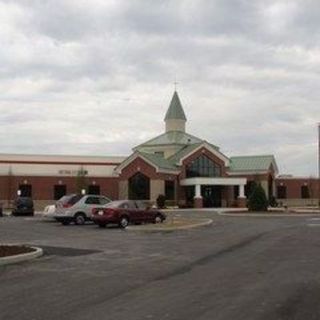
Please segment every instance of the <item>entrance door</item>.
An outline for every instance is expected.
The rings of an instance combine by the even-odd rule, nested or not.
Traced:
[[[203,206],[206,207],[221,207],[221,200],[222,192],[222,188],[221,186],[217,186],[203,185],[205,186],[201,186],[201,194],[203,198]]]

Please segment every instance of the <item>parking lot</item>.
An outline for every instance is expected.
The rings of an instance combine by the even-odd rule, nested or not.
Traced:
[[[22,243],[43,247],[45,255],[37,260],[0,268],[0,319],[7,319],[215,319],[319,319],[320,277],[319,273],[320,223],[312,217],[272,217],[268,218],[236,217],[223,217],[211,212],[179,213],[185,216],[211,217],[215,222],[210,226],[184,231],[147,233],[112,228],[100,229],[94,225],[78,226],[65,226],[38,218],[6,217],[0,219],[1,243]]]

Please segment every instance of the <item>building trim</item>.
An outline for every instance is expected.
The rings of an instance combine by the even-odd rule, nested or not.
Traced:
[[[0,160],[0,163],[9,164],[33,164],[38,165],[36,164],[51,165],[82,165],[105,166],[109,166],[113,165],[116,166],[122,163],[120,162],[105,162],[107,163],[99,162],[81,162],[61,161],[38,161],[18,160],[12,160],[14,161],[6,160]]]
[[[212,178],[202,177],[196,177],[194,178],[187,178],[180,181],[180,184],[183,186],[204,185],[222,185],[226,186],[235,185],[246,185],[248,179],[244,178],[225,178],[217,177],[219,178],[210,177]]]

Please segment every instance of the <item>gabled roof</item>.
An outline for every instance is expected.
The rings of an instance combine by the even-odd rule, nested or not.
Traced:
[[[172,98],[171,102],[165,116],[165,121],[175,119],[182,120],[186,121],[187,120],[183,109],[178,95],[176,91],[175,91]]]
[[[120,172],[126,167],[133,161],[137,158],[139,157],[155,168],[157,172],[161,172],[168,173],[178,174],[179,172],[178,168],[171,162],[160,155],[142,152],[136,151],[124,161],[116,168],[116,172]]]
[[[170,161],[166,159],[162,156],[160,155],[142,152],[138,152],[141,156],[145,158],[154,164],[160,169],[167,170],[177,170],[178,168]]]
[[[194,136],[184,132],[180,131],[170,131],[151,139],[144,143],[134,148],[133,150],[136,150],[142,147],[147,146],[172,145],[185,145],[199,143],[204,141]]]
[[[278,172],[278,168],[275,159],[273,155],[256,155],[252,156],[241,156],[231,157],[230,160],[230,172],[247,172],[254,171],[252,172],[263,171],[267,171],[269,170],[271,165],[273,165],[275,172]]]
[[[203,140],[200,143],[196,143],[191,145],[187,145],[181,149],[176,153],[169,158],[167,159],[171,162],[177,165],[181,165],[183,160],[190,155],[195,152],[202,147],[206,148],[207,149],[214,154],[219,158],[229,164],[229,160],[225,155],[220,152],[218,147],[207,142]]]

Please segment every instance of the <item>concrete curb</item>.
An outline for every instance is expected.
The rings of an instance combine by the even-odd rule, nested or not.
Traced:
[[[169,228],[163,227],[162,228],[156,227],[149,227],[149,224],[148,227],[134,226],[130,226],[126,228],[126,230],[131,231],[153,232],[170,232],[180,230],[186,230],[201,227],[210,225],[214,222],[213,221],[212,219],[205,219],[205,220],[201,222],[183,226],[178,226],[173,228]]]
[[[284,214],[278,213],[267,213],[269,214],[261,213],[263,214],[255,213],[233,213],[221,212],[217,212],[217,214],[221,216],[240,217],[265,217],[269,218],[276,217],[302,217],[300,218],[306,217],[310,217],[319,216],[319,213],[282,213]]]
[[[1,257],[0,260],[0,266],[18,263],[30,260],[37,258],[43,255],[43,251],[41,248],[37,247],[30,247],[32,248],[36,250],[36,251],[31,252],[17,255],[5,257]]]

